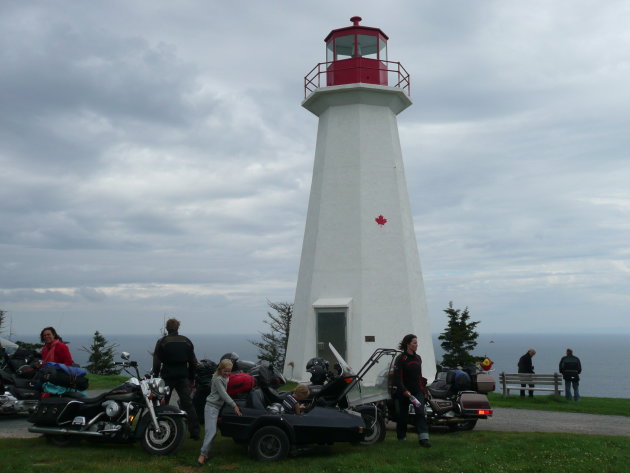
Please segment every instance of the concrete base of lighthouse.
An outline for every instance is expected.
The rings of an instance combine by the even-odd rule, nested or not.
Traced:
[[[378,347],[394,348],[406,333],[416,333],[425,377],[432,379],[435,373],[435,361],[417,245],[404,173],[396,116],[412,103],[401,88],[364,84],[351,84],[317,89],[304,101],[303,106],[319,117],[319,123],[313,177],[292,322],[285,365],[285,375],[292,379],[307,381],[306,364],[311,357],[332,358],[327,346],[330,341],[356,371]],[[379,370],[371,372],[373,379]]]

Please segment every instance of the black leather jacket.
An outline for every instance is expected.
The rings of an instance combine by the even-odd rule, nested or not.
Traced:
[[[186,337],[178,334],[178,332],[172,332],[157,341],[153,356],[153,372],[155,376],[160,376],[165,379],[178,379],[187,378],[194,381],[195,370],[197,363],[193,343]]]

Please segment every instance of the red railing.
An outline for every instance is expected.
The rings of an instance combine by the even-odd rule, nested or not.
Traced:
[[[410,97],[410,76],[400,62],[384,61],[379,61],[378,71],[384,71],[387,75],[387,85],[400,88]],[[327,75],[329,73],[338,73],[340,69],[339,67],[334,68],[334,72],[330,67],[334,62],[325,62],[317,64],[305,77],[304,81],[305,99],[318,88],[328,85],[329,81]],[[341,65],[344,61],[338,61],[334,64],[337,66]]]

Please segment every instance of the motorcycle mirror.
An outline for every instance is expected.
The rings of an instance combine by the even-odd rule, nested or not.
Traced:
[[[121,358],[125,360],[129,360],[130,358],[130,353],[126,352],[122,352],[121,354]]]

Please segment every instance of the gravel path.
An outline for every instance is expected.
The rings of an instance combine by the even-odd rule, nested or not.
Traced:
[[[576,433],[621,436],[630,436],[630,417],[544,411],[504,408],[495,408],[493,417],[487,420],[480,420],[475,428],[479,430],[498,431],[543,432]]]
[[[630,417],[570,413],[502,408],[495,408],[493,417],[486,420],[481,420],[477,423],[476,430],[497,431],[547,432],[590,434],[621,436],[630,436]],[[28,432],[27,429],[30,424],[22,417],[0,416],[0,438],[26,438],[40,436]],[[387,427],[392,428],[393,423]]]

